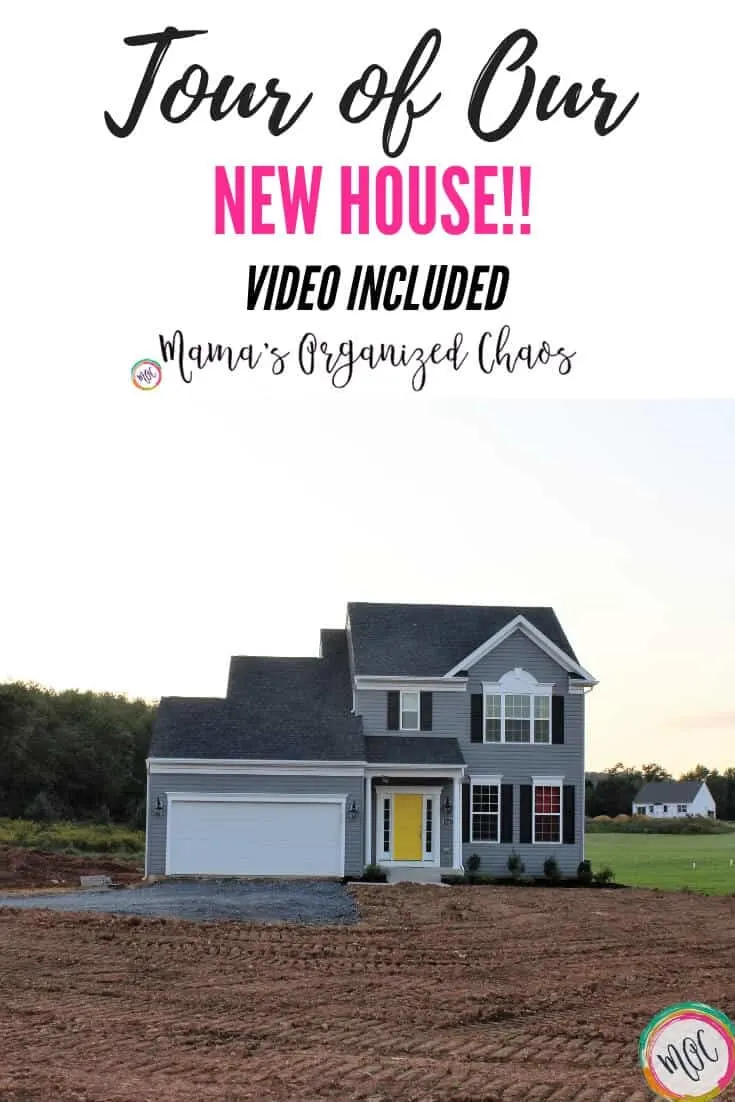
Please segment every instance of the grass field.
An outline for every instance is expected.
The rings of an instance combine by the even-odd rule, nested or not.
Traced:
[[[613,868],[617,882],[634,886],[678,890],[683,888],[717,894],[735,893],[735,833],[716,835],[676,835],[595,833],[585,835],[585,854],[595,871],[607,865]]]

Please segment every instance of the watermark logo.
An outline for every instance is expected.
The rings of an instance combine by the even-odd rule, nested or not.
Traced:
[[[735,1078],[735,1026],[723,1013],[703,1004],[687,1003],[668,1007],[653,1018],[641,1035],[639,1046],[639,1056],[643,1074],[649,1086],[657,1095],[672,1102],[706,1102],[719,1096]]]
[[[131,370],[131,378],[133,383],[138,389],[145,390],[152,390],[158,387],[162,380],[162,372],[161,365],[156,361],[149,359],[141,359],[134,364]]]

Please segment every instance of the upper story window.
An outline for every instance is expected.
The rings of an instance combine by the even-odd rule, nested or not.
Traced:
[[[400,691],[400,729],[405,730],[414,731],[419,730],[420,704],[420,695],[418,691],[408,690]]]
[[[387,704],[386,729],[412,732],[432,730],[433,704],[433,695],[431,691],[408,689],[388,690],[386,696]]]
[[[483,689],[483,741],[501,743],[534,743],[547,744],[552,741],[551,726],[551,702],[553,686],[538,683],[531,675],[520,669],[516,669],[503,676],[498,684],[484,684]]]

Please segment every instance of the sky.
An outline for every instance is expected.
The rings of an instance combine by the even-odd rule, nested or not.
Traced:
[[[39,405],[32,420],[9,422],[0,441],[7,525],[0,555],[5,588],[0,636],[0,681],[22,679],[51,687],[119,692],[154,700],[163,695],[223,695],[231,654],[316,655],[321,626],[343,626],[347,601],[553,605],[583,665],[600,681],[587,700],[587,769],[656,761],[675,773],[700,763],[719,769],[735,764],[732,624],[735,617],[735,401],[433,401],[418,395],[388,404],[335,395],[331,402],[165,406],[138,392],[116,417],[91,419],[86,410]]]

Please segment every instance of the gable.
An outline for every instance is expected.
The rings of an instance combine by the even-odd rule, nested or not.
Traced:
[[[494,648],[470,665],[468,672],[471,688],[479,682],[497,684],[517,680],[516,670],[521,678],[529,676],[539,683],[556,685],[556,691],[567,686],[569,678],[566,670],[535,643],[520,631],[515,631]],[[514,691],[510,685],[506,691]],[[516,691],[523,691],[520,687]]]
[[[485,640],[472,652],[466,655],[447,672],[446,677],[453,677],[461,671],[467,671],[475,675],[475,667],[486,658],[512,639],[520,635],[528,640],[533,651],[541,651],[551,659],[557,667],[580,681],[596,685],[595,679],[577,662],[575,657],[563,649],[523,615],[519,614],[504,625],[492,636]]]

